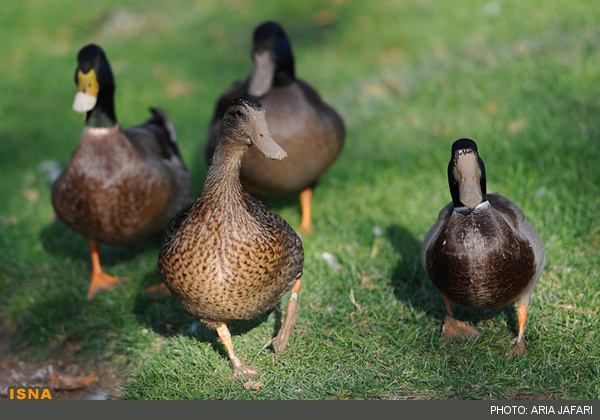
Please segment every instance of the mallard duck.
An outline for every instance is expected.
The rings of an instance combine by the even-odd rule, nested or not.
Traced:
[[[176,299],[190,312],[199,317],[208,328],[215,329],[226,348],[234,370],[234,377],[255,378],[258,374],[257,370],[246,365],[236,355],[227,325],[229,321],[255,318],[274,307],[288,291],[292,290],[284,323],[273,343],[277,356],[285,351],[295,320],[304,260],[304,253],[301,239],[285,220],[276,214],[269,212],[260,201],[243,193],[239,178],[242,158],[248,150],[256,149],[269,159],[280,160],[286,158],[286,152],[272,138],[265,117],[265,110],[257,99],[246,97],[236,99],[230,104],[222,120],[215,151],[202,192],[198,199],[175,216],[171,223],[159,254],[158,265],[163,281]]]
[[[118,245],[131,245],[165,232],[171,218],[190,200],[190,178],[187,168],[180,155],[176,141],[174,125],[165,112],[157,108],[150,109],[152,116],[143,124],[123,131],[117,122],[114,106],[114,95],[115,85],[110,65],[103,50],[99,46],[91,44],[79,50],[75,81],[78,87],[73,106],[74,111],[86,114],[85,126],[68,166],[52,185],[52,203],[58,217],[67,225],[89,239],[92,264],[92,275],[87,294],[90,299],[101,289],[113,289],[117,279],[103,272],[99,257],[99,243]]]
[[[241,180],[245,193],[262,196],[281,196],[299,193],[302,215],[300,231],[307,234],[311,224],[311,207],[313,191],[319,179],[338,157],[344,143],[345,129],[343,121],[336,111],[322,100],[318,92],[307,83],[295,76],[294,59],[290,42],[281,26],[275,22],[265,22],[255,29],[252,55],[254,66],[246,81],[234,83],[219,97],[211,124],[205,150],[207,162],[211,161],[217,142],[219,125],[230,102],[237,97],[247,95],[259,98],[265,109],[270,130],[274,138],[288,153],[288,158],[283,162],[274,162],[267,159],[255,148],[251,148],[244,157],[241,169]]]
[[[521,354],[525,352],[524,333],[527,311],[531,296],[545,266],[546,254],[543,241],[531,224],[526,220],[522,211],[517,205],[500,194],[486,194],[486,175],[484,163],[479,155],[476,143],[469,139],[461,139],[454,142],[452,149],[452,156],[448,166],[448,178],[452,201],[440,211],[438,221],[431,227],[424,240],[421,251],[422,265],[435,286],[442,292],[445,304],[446,316],[443,330],[444,336],[461,338],[480,335],[478,331],[467,323],[459,321],[452,316],[451,300],[472,308],[496,308],[518,301],[518,335],[509,354]]]

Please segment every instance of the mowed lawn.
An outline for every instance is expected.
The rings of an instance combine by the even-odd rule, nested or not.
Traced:
[[[286,2],[240,0],[83,2],[27,0],[0,3],[0,307],[0,336],[23,361],[39,362],[68,350],[87,371],[118,373],[122,399],[600,399],[600,152],[600,8],[596,1],[420,0],[370,2],[353,0]],[[116,77],[116,113],[125,128],[147,119],[149,106],[162,106],[174,120],[182,153],[191,171],[194,195],[200,194],[206,172],[203,149],[216,98],[235,80],[245,79],[251,67],[251,36],[255,26],[269,18],[281,22],[293,44],[297,75],[312,84],[345,119],[347,134],[344,151],[316,188],[313,205],[314,232],[303,239],[306,258],[296,327],[285,355],[276,359],[269,343],[281,323],[279,309],[254,320],[231,324],[237,354],[262,372],[258,389],[245,389],[241,380],[231,381],[231,365],[220,339],[169,297],[153,299],[142,293],[145,287],[161,282],[156,263],[161,237],[132,248],[102,246],[101,254],[106,271],[131,280],[89,302],[85,297],[90,274],[88,241],[56,219],[50,200],[48,161],[65,167],[82,131],[84,118],[72,111],[76,53],[91,41],[104,47]],[[455,306],[456,316],[471,322],[483,332],[476,340],[446,342],[440,335],[444,315],[442,296],[428,279],[418,259],[422,240],[443,206],[450,201],[446,172],[452,141],[462,137],[473,138],[486,165],[488,191],[502,193],[518,204],[544,240],[548,262],[531,301],[525,336],[529,354],[519,358],[505,357],[517,329],[515,306],[482,312]],[[301,223],[297,197],[264,200],[295,228]]]

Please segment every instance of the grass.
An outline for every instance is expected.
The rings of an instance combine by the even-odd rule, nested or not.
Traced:
[[[4,41],[0,46],[0,283],[0,331],[26,359],[41,360],[70,347],[81,362],[121,370],[124,399],[374,399],[385,398],[478,399],[501,398],[600,399],[600,349],[597,322],[600,303],[600,150],[600,26],[600,10],[594,1],[390,1],[229,2],[176,0],[168,3],[139,1],[85,3],[68,0],[49,2],[32,0],[0,4],[0,21]],[[304,240],[306,259],[297,325],[285,355],[277,360],[268,344],[280,322],[277,309],[254,321],[233,323],[236,352],[261,370],[261,390],[245,390],[240,381],[230,381],[231,367],[218,337],[169,298],[151,300],[139,292],[160,279],[155,262],[160,238],[132,248],[102,247],[103,262],[111,274],[131,277],[131,281],[89,303],[85,297],[90,270],[87,240],[54,219],[47,179],[38,164],[51,159],[66,165],[84,123],[71,109],[76,52],[85,44],[94,41],[104,47],[115,71],[117,116],[124,127],[146,119],[148,106],[161,105],[176,123],[181,150],[192,171],[194,193],[200,193],[206,170],[201,153],[216,97],[234,80],[244,78],[249,70],[250,35],[255,25],[268,18],[281,21],[293,41],[298,75],[311,83],[344,116],[348,134],[344,152],[316,189],[313,211],[315,233]],[[476,139],[487,168],[489,191],[503,193],[519,204],[545,241],[549,262],[533,296],[526,332],[529,355],[515,360],[503,357],[517,331],[514,307],[482,312],[456,307],[458,316],[473,321],[484,333],[475,341],[445,343],[440,337],[443,309],[441,296],[427,279],[419,261],[420,244],[440,209],[450,200],[445,172],[452,142],[461,136]],[[296,199],[266,201],[293,226],[299,226],[300,216]],[[333,270],[322,258],[324,251],[334,255],[341,267]]]

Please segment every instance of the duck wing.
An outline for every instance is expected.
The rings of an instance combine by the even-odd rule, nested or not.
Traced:
[[[438,237],[444,227],[447,223],[454,209],[452,201],[439,211],[438,219],[430,229],[426,235],[422,245],[421,252],[421,262],[423,267],[426,268],[426,255],[427,251]]]
[[[151,116],[147,121],[140,125],[132,127],[124,131],[126,136],[138,151],[145,155],[150,155],[159,156],[166,160],[175,160],[184,165],[178,146],[176,139],[176,131],[173,123],[165,111],[160,108],[150,108]]]
[[[262,224],[265,232],[270,232],[273,236],[272,244],[279,248],[279,254],[286,257],[285,272],[289,273],[289,287],[291,288],[297,279],[300,278],[303,272],[304,258],[304,253],[301,239],[294,229],[278,214],[270,212],[261,201],[251,196],[244,196],[244,201],[248,210],[252,216]]]
[[[493,208],[498,211],[517,234],[522,238],[530,242],[533,249],[536,266],[536,282],[542,272],[546,262],[546,255],[545,246],[542,239],[539,234],[531,224],[525,217],[523,211],[513,202],[507,198],[499,194],[488,194],[488,199]]]

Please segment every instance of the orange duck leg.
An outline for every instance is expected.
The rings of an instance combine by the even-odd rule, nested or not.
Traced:
[[[248,367],[246,364],[239,359],[234,350],[232,339],[226,323],[220,323],[216,330],[224,345],[233,366],[234,375],[233,376],[234,379],[241,375],[244,380],[252,379],[258,377],[259,373],[257,369]]]
[[[87,299],[92,299],[99,290],[105,289],[110,290],[114,289],[117,279],[117,278],[104,273],[101,267],[98,249],[99,249],[99,245],[97,241],[89,239],[90,249],[91,247],[92,275],[87,294]]]
[[[301,208],[301,212],[302,214],[300,230],[301,234],[305,235],[309,233],[311,222],[311,211],[313,192],[313,188],[309,187],[300,192],[299,197]]]
[[[514,342],[513,348],[509,352],[508,356],[519,356],[524,354],[527,352],[524,340],[523,338],[524,336],[525,325],[527,316],[527,312],[528,308],[524,305],[518,305],[517,313],[518,317],[518,335]]]
[[[469,324],[468,322],[460,321],[453,317],[450,299],[443,295],[446,311],[446,316],[442,331],[442,335],[446,338],[455,338],[460,339],[471,338],[475,338],[479,336],[480,332]]]

